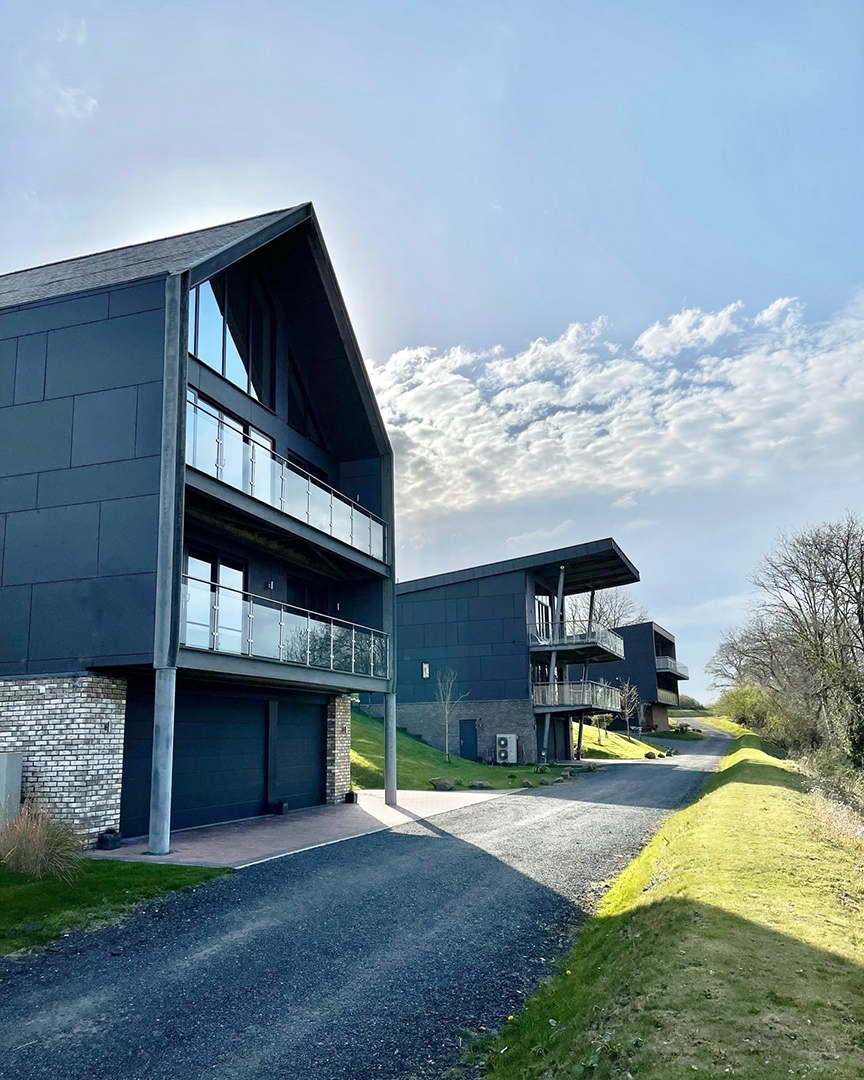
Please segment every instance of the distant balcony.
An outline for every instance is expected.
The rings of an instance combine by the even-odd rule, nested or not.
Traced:
[[[661,703],[675,707],[679,705],[678,693],[661,688],[657,688],[657,701]]]
[[[181,613],[181,641],[186,647],[333,671],[383,678],[389,675],[389,636],[383,632],[194,578],[184,577]]]
[[[594,682],[563,682],[551,684],[536,682],[533,686],[533,703],[536,708],[572,708],[577,709],[594,708],[604,711],[621,712],[621,690],[606,684]]]
[[[540,649],[553,649],[580,651],[599,651],[609,653],[623,660],[625,656],[624,641],[619,635],[602,626],[594,626],[590,632],[578,632],[565,626],[546,626],[529,625],[529,640],[531,648]]]
[[[685,665],[674,658],[666,656],[655,657],[657,671],[669,673],[683,679],[689,679],[689,668]]]
[[[386,562],[386,525],[380,518],[248,436],[234,425],[199,404],[187,402],[186,460],[187,464],[380,561]]]

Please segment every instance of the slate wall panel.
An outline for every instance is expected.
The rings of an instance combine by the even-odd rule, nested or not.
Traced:
[[[131,574],[152,572],[156,564],[159,499],[157,494],[138,498],[131,498],[101,503],[98,570],[100,576]]]
[[[46,376],[46,397],[51,398],[97,391],[159,380],[162,376],[164,321],[163,310],[155,310],[101,322],[55,330],[49,333]]]
[[[6,546],[3,569],[3,585],[11,585],[91,577],[97,574],[99,522],[99,505],[89,504],[25,511],[7,515]]]
[[[13,404],[14,396],[15,373],[17,350],[17,339],[12,339],[0,341],[0,408]]]
[[[106,293],[102,293],[73,299],[26,306],[17,311],[0,314],[0,339],[15,337],[88,323],[107,318],[108,312],[108,298]]]
[[[13,406],[0,410],[0,477],[69,467],[72,433],[72,400],[66,399]]]
[[[44,395],[45,373],[47,342],[48,333],[38,333],[18,339],[14,395],[14,404],[42,401]]]
[[[137,388],[133,386],[78,396],[74,399],[72,454],[71,465],[75,467],[135,458],[137,394]]]

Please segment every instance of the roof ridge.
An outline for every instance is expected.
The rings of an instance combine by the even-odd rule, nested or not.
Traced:
[[[220,223],[198,229],[173,234],[135,243],[104,249],[62,259],[26,267],[0,274],[0,280],[37,270],[46,269],[53,266],[59,266],[84,259],[96,257],[129,250],[180,238],[186,236],[192,236],[220,228],[254,221],[263,218],[276,216],[286,213],[297,207],[288,207],[266,212],[248,217]]]

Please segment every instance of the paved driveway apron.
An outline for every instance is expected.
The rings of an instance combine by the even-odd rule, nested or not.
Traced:
[[[456,1029],[496,1028],[519,1005],[567,944],[589,887],[620,870],[668,812],[689,798],[726,747],[720,735],[698,743],[679,742],[681,755],[669,761],[614,763],[571,784],[524,792],[384,832],[258,865],[194,891],[150,903],[119,927],[72,935],[42,954],[4,961],[0,969],[0,1076],[24,1080],[241,1078],[248,1080],[329,1080],[439,1076],[457,1056]]]

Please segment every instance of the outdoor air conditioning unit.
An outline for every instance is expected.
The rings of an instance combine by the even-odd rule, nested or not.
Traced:
[[[517,763],[517,736],[514,734],[498,734],[496,737],[496,762],[503,765]]]

